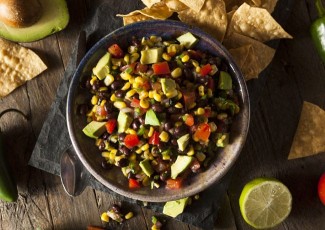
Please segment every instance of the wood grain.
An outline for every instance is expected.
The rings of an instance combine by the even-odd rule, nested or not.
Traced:
[[[247,141],[241,155],[232,170],[232,180],[222,207],[219,211],[215,229],[251,229],[243,220],[239,211],[238,200],[242,187],[251,179],[262,176],[276,177],[287,185],[293,196],[293,209],[288,219],[275,229],[323,229],[325,222],[325,210],[317,198],[316,189],[317,180],[321,173],[325,171],[325,153],[309,158],[288,161],[287,157],[299,118],[303,99],[325,108],[325,66],[318,57],[309,35],[309,24],[317,17],[312,0],[295,1],[294,8],[285,29],[294,36],[294,40],[282,40],[275,56],[271,70],[257,108],[251,117],[251,124]],[[0,201],[0,229],[86,229],[87,225],[105,226],[100,219],[100,214],[108,209],[114,204],[120,204],[125,212],[130,211],[134,212],[135,216],[121,225],[111,222],[107,227],[111,229],[151,229],[151,219],[154,214],[167,221],[163,229],[197,230],[198,228],[171,219],[156,213],[141,206],[122,203],[114,197],[105,193],[88,188],[80,196],[73,198],[66,195],[58,177],[28,166],[28,161],[47,114],[55,96],[57,87],[62,78],[79,32],[86,18],[91,1],[69,0],[68,4],[71,18],[68,27],[63,31],[37,42],[21,44],[34,50],[48,66],[48,70],[18,89],[8,96],[0,100],[0,111],[9,108],[17,108],[30,116],[28,121],[16,114],[5,114],[0,121],[0,129],[5,141],[5,151],[14,176],[18,183],[19,197],[17,203],[8,203]]]

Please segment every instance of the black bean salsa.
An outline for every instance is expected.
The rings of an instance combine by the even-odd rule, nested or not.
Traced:
[[[83,129],[84,134],[95,139],[95,143],[103,158],[102,167],[109,170],[114,166],[121,168],[122,173],[128,178],[129,188],[133,189],[151,185],[152,190],[163,186],[168,189],[179,189],[190,175],[198,173],[208,167],[218,148],[223,148],[228,144],[230,128],[233,118],[240,110],[231,75],[228,72],[228,65],[219,57],[213,56],[206,52],[194,49],[198,39],[189,32],[170,40],[165,40],[158,36],[154,36],[139,38],[134,37],[128,48],[123,50],[119,44],[109,45],[107,51],[99,60],[85,84],[86,89],[93,95],[88,105],[79,106],[79,112],[87,117],[88,124]]]

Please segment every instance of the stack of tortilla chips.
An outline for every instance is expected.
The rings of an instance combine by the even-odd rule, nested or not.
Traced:
[[[276,51],[264,43],[273,39],[292,38],[273,18],[271,14],[276,6],[277,0],[141,0],[147,6],[143,9],[134,11],[124,15],[117,15],[123,17],[124,25],[145,20],[164,20],[176,13],[181,21],[200,28],[213,36],[227,48],[240,68],[246,80],[257,78],[260,73],[267,67],[273,58]]]

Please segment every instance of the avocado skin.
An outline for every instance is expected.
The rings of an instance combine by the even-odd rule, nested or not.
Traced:
[[[38,21],[29,27],[21,28],[8,27],[2,22],[0,22],[0,37],[11,41],[18,42],[31,42],[39,40],[64,29],[68,24],[70,18],[68,9],[67,4],[65,0],[41,0],[39,1],[42,6],[42,11],[43,9],[42,15]]]
[[[1,199],[8,202],[13,202],[17,200],[18,198],[18,193],[17,186],[11,175],[10,176],[8,165],[4,155],[3,144],[1,134],[0,132],[0,199]]]

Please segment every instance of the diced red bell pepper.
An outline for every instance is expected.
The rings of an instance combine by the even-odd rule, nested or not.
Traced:
[[[139,63],[137,63],[135,67],[134,73],[138,74],[141,73],[145,73],[147,71],[148,67],[148,65]]]
[[[180,189],[182,186],[183,179],[180,177],[175,178],[177,179],[170,179],[166,180],[166,189]]]
[[[215,90],[215,82],[213,78],[211,77],[209,77],[208,82],[207,88],[208,86],[209,90],[210,88],[213,93]]]
[[[115,119],[111,119],[107,121],[105,125],[106,127],[106,131],[110,134],[112,134],[114,131],[117,125],[117,120]]]
[[[96,114],[100,116],[106,116],[107,115],[107,111],[105,110],[104,106],[97,106],[96,110]]]
[[[112,45],[108,48],[108,52],[115,58],[122,58],[124,56],[124,52],[123,51],[118,44],[114,44]]]
[[[121,73],[122,72],[126,71],[127,73],[131,74],[135,71],[136,63],[130,63],[132,64],[125,65],[120,68]]]
[[[135,134],[127,134],[124,139],[124,143],[126,147],[130,149],[138,145],[140,141],[137,135]]]
[[[159,134],[159,132],[158,131],[154,131],[153,135],[150,137],[148,143],[154,145],[158,145],[160,141]]]
[[[194,117],[190,114],[185,114],[183,118],[186,125],[189,126],[193,126],[194,124]]]
[[[136,98],[133,98],[130,104],[131,107],[135,108],[139,108],[140,106],[140,100]]]
[[[136,179],[130,178],[129,181],[129,188],[133,189],[134,188],[140,188],[141,187],[140,184]]]
[[[170,73],[170,69],[168,64],[165,60],[165,62],[156,63],[152,65],[152,66],[154,73],[155,74],[159,75],[164,74],[168,74]]]
[[[206,76],[207,75],[211,72],[212,68],[210,64],[209,63],[201,67],[200,73],[202,76]]]
[[[151,85],[149,81],[144,81],[144,83],[142,85],[142,89],[147,90],[145,91],[149,91],[151,89]]]
[[[188,109],[192,108],[193,104],[194,105],[196,98],[196,96],[194,91],[186,91],[182,92],[185,108]]]
[[[200,140],[205,142],[208,141],[211,131],[211,130],[210,126],[206,123],[203,123],[199,125],[195,133],[194,132],[194,137],[198,138]]]

